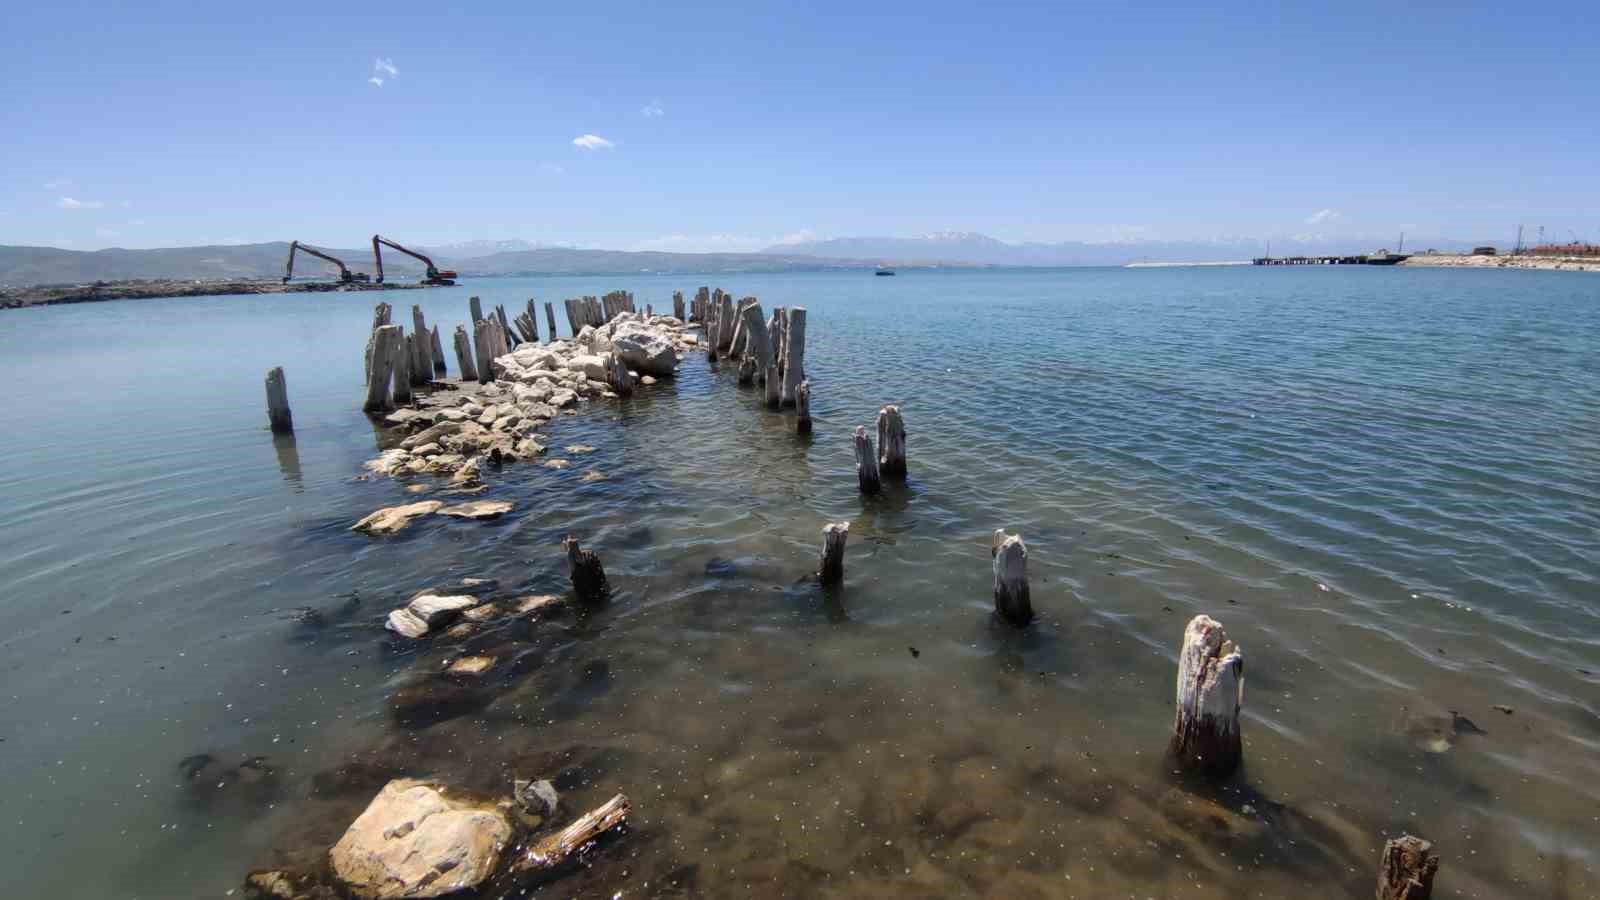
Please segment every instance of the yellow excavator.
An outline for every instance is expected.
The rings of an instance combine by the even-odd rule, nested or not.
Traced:
[[[302,252],[337,265],[340,271],[339,278],[339,283],[366,283],[371,281],[369,274],[358,272],[352,273],[342,261],[320,250],[293,240],[290,247],[286,268],[286,273],[282,279],[282,283],[287,284],[292,280],[296,252]]]
[[[438,270],[430,258],[418,252],[409,249],[393,241],[374,234],[372,241],[377,274],[376,283],[384,283],[383,265],[381,254],[381,246],[386,246],[417,259],[425,265],[425,276],[420,282],[425,285],[444,286],[454,285],[458,276],[454,270]]]

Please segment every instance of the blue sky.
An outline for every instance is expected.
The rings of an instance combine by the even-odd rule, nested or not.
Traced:
[[[1410,233],[1510,243],[1517,222],[1600,241],[1600,19],[1528,14],[1506,6],[1287,5],[981,4],[717,5],[499,4],[154,4],[11,4],[0,40],[0,147],[0,243],[95,248],[289,240],[352,248],[376,231],[423,245],[498,237],[623,249],[748,250],[804,236],[908,235],[953,228],[1015,241]]]

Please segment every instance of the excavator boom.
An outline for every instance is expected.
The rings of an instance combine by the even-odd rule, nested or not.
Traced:
[[[292,240],[286,266],[286,273],[282,280],[284,284],[289,283],[293,274],[294,260],[297,252],[302,252],[335,264],[340,270],[339,280],[341,283],[362,282],[368,281],[369,277],[364,273],[351,273],[347,266],[340,260],[326,253],[308,245]]]
[[[377,273],[376,283],[383,283],[384,278],[381,254],[381,247],[386,246],[417,259],[425,265],[425,276],[422,283],[430,285],[453,285],[458,276],[454,270],[438,270],[430,258],[376,234],[372,238],[374,256]]]

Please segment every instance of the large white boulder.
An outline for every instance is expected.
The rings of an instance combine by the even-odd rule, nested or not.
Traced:
[[[595,354],[587,354],[573,357],[568,363],[568,367],[571,371],[582,374],[585,378],[598,381],[604,381],[606,374],[606,356]]]
[[[677,359],[672,342],[658,333],[635,327],[621,331],[613,342],[613,350],[627,367],[642,374],[669,376],[673,374]]]
[[[329,852],[334,873],[355,896],[366,898],[431,898],[475,889],[493,873],[513,832],[507,817],[495,808],[447,796],[442,787],[409,778],[389,782]]]

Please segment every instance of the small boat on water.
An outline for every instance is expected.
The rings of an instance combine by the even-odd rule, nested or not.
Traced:
[[[875,271],[875,276],[882,277],[891,277],[895,275],[895,272],[891,269],[880,268]]]

